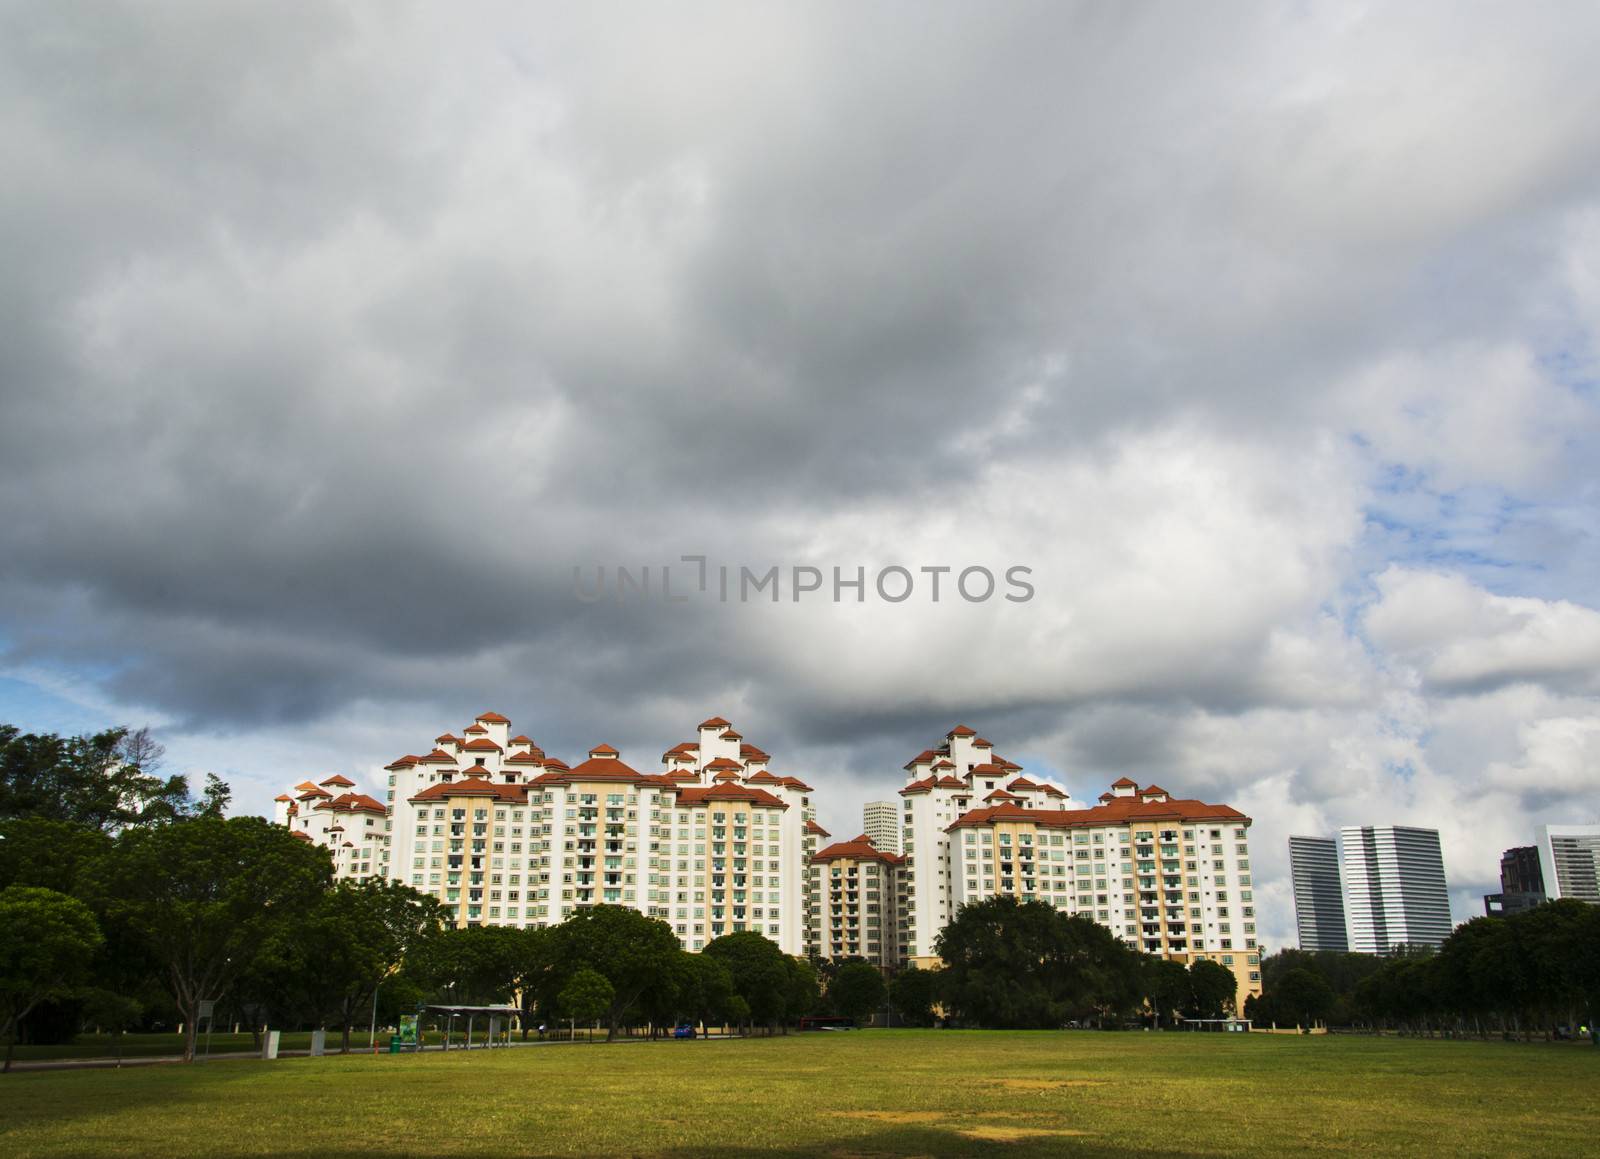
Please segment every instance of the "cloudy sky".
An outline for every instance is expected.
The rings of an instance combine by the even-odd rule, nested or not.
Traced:
[[[608,740],[644,768],[714,712],[817,787],[825,826],[854,833],[862,801],[895,791],[903,762],[959,722],[1088,801],[1121,774],[1250,813],[1268,944],[1293,938],[1284,838],[1359,822],[1440,827],[1457,918],[1472,916],[1506,846],[1530,842],[1538,822],[1600,820],[1600,397],[1600,85],[1593,6],[928,4],[900,5],[59,5],[0,5],[0,717],[35,731],[151,723],[178,771],[224,774],[242,810],[261,812],[288,779],[342,770],[373,784],[383,764],[491,707],[568,759]],[[870,578],[886,567],[1031,567],[1032,600],[880,599]],[[572,572],[666,565],[691,599],[577,599]],[[683,555],[781,576],[780,602],[699,594]],[[794,567],[867,569],[867,599],[790,596]]]

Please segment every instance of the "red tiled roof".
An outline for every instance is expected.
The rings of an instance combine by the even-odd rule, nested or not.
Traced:
[[[1139,792],[1139,796],[1158,795],[1168,795],[1167,791],[1157,786],[1151,785],[1144,788]]]
[[[981,737],[976,737],[971,743],[974,747],[989,748],[993,748],[992,743]]]
[[[758,760],[762,761],[770,759],[769,754],[755,746],[748,743],[742,743],[740,746],[740,755],[748,760]]]
[[[522,802],[526,797],[526,786],[494,783],[478,778],[469,778],[458,782],[444,782],[430,786],[410,798],[412,802],[441,800],[454,797],[473,796],[493,797],[502,800]]]
[[[783,786],[809,792],[812,791],[812,787],[797,778],[790,776],[785,776],[780,778],[780,782]]]
[[[575,781],[584,780],[635,781],[643,775],[614,756],[592,757],[568,771],[563,765],[561,775],[563,779]],[[552,763],[546,761],[547,769]]]
[[[721,770],[730,769],[741,772],[743,767],[740,763],[725,757],[718,757],[703,767],[708,770]]]
[[[814,820],[809,820],[805,823],[804,832],[808,834],[825,837],[830,836],[829,832],[824,829]]]
[[[435,738],[436,744],[441,744],[449,742],[458,742],[458,738],[454,737],[451,733],[448,732]]]
[[[386,770],[395,770],[414,766],[419,762],[421,758],[408,754],[385,766]]]
[[[731,722],[724,719],[719,716],[714,716],[702,722],[698,727],[702,730],[713,728],[726,729],[731,727]]]
[[[1137,782],[1125,776],[1112,783],[1111,788],[1129,787],[1137,789]]]
[[[911,795],[931,791],[935,783],[934,778],[930,777],[909,783],[900,790],[900,795]]]
[[[502,724],[509,724],[510,722],[508,718],[498,713],[491,711],[487,711],[478,715],[475,720],[479,722],[487,721],[491,723]]]
[[[1048,783],[1039,785],[1040,791],[1050,796],[1061,799],[1067,798],[1068,794]]]
[[[417,763],[422,764],[445,764],[454,766],[457,758],[438,749],[434,749],[430,754],[419,759]]]
[[[313,840],[306,832],[295,830],[290,832],[294,838],[309,842]]]
[[[545,766],[547,769],[566,770],[570,767],[566,763],[558,758],[547,757],[545,761]]]
[[[463,734],[474,736],[483,735],[487,735],[489,730],[476,724],[465,729]]]
[[[738,781],[742,778],[740,772],[730,769],[725,768],[715,774],[713,780],[717,782]]]
[[[1009,790],[1037,790],[1042,787],[1026,777],[1018,777],[1005,787]]]
[[[538,765],[543,763],[544,754],[539,750],[533,749],[528,751],[515,753],[505,759],[505,764],[529,764]]]
[[[742,801],[764,806],[788,809],[788,804],[766,790],[733,784],[722,784],[709,787],[689,787],[681,790],[678,799],[679,806],[696,805],[718,801]]]
[[[947,734],[947,737],[968,736],[976,736],[975,730],[962,725],[958,725]]]
[[[811,859],[814,864],[844,859],[861,860],[874,860],[890,865],[898,865],[904,860],[898,855],[882,851],[874,846],[863,835],[850,841],[835,843],[817,852]]]
[[[783,784],[782,780],[768,770],[762,770],[746,778],[747,782],[753,784]]]
[[[1005,804],[970,811],[955,821],[949,828],[986,824],[996,821],[1030,821],[1045,828],[1066,828],[1087,827],[1135,821],[1178,820],[1212,820],[1249,823],[1250,818],[1229,806],[1208,804],[1192,799],[1169,799],[1164,802],[1149,802],[1127,797],[1112,797],[1108,802],[1087,809],[1049,810],[1028,809],[1017,805]]]
[[[731,729],[721,734],[721,739],[732,741],[740,741],[743,739],[742,735]]]
[[[1020,799],[1013,794],[998,788],[984,797],[984,801],[1016,801]]]
[[[319,804],[318,809],[326,809],[338,812],[374,812],[381,815],[386,815],[387,811],[384,805],[369,795],[356,793],[345,793],[330,801]]]
[[[509,744],[522,744],[533,745],[535,742],[529,737],[525,735],[518,735],[510,739]]]
[[[931,767],[936,770],[943,769],[953,769],[956,767],[950,760],[942,759],[935,762]]]
[[[354,786],[355,782],[339,774],[335,774],[320,782],[320,785],[325,787],[331,785],[345,787],[350,786]]]
[[[502,748],[495,742],[485,737],[480,737],[467,742],[463,747],[468,751],[487,751],[502,752]]]
[[[620,751],[609,744],[603,743],[589,750],[590,757],[598,757],[605,756],[614,757],[620,755]]]
[[[280,794],[273,799],[278,802],[291,801],[293,799],[287,794]]]
[[[937,754],[930,750],[923,750],[920,754],[913,758],[904,765],[902,768],[909,769],[916,765],[932,763],[937,758]]]
[[[934,781],[934,787],[940,788],[961,789],[965,789],[969,787],[962,779],[952,776],[947,775]]]

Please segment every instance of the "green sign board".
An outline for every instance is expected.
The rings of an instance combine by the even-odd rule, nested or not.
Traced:
[[[402,1014],[399,1020],[399,1039],[402,1045],[416,1047],[418,1040],[418,1016],[414,1014]]]

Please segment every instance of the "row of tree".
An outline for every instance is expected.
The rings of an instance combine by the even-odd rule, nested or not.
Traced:
[[[157,775],[161,752],[144,733],[111,732],[82,738],[24,735],[0,727],[0,1031],[11,1045],[23,1027],[37,1038],[70,1036],[85,1022],[109,1029],[181,1024],[192,1058],[205,1000],[224,1023],[338,1027],[347,1051],[353,1027],[429,1004],[520,1004],[524,1024],[603,1021],[611,1035],[636,1027],[665,1028],[681,1021],[773,1030],[820,1011],[860,1018],[886,1001],[882,975],[863,962],[818,967],[789,957],[761,935],[740,932],[717,939],[700,955],[684,953],[669,926],[627,908],[595,906],[550,929],[452,928],[440,903],[397,882],[335,882],[330,853],[256,817],[223,818],[228,788],[213,776],[197,800],[182,779]]]
[[[1567,898],[1505,917],[1479,917],[1456,928],[1436,952],[1430,947],[1399,947],[1387,957],[1327,952],[1282,951],[1263,962],[1264,994],[1246,1004],[1246,1013],[1259,1022],[1284,1026],[1326,1024],[1412,1033],[1551,1034],[1559,1027],[1593,1026],[1600,1009],[1600,908]]]
[[[936,973],[932,989],[952,1019],[964,1025],[995,1028],[1052,1028],[1071,1024],[1118,1025],[1132,1019],[1147,1019],[1158,1027],[1181,1017],[1193,1019],[1221,1018],[1234,1010],[1237,983],[1232,972],[1218,963],[1200,960],[1188,967],[1131,949],[1104,926],[1083,915],[1069,915],[1041,902],[998,897],[963,906],[938,939],[935,950],[946,965]]]

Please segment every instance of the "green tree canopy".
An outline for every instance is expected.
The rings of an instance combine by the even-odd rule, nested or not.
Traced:
[[[575,1022],[591,1024],[608,1014],[615,1001],[615,991],[610,981],[596,970],[584,966],[575,971],[561,988],[556,999],[556,1006],[562,1016]]]
[[[541,1006],[559,1004],[559,994],[576,971],[586,967],[601,974],[612,986],[613,996],[607,1012],[608,1037],[614,1037],[618,1028],[639,1005],[647,990],[672,974],[671,966],[681,947],[670,926],[630,908],[611,904],[581,908],[565,921],[547,931],[543,975],[532,983],[539,988]]]
[[[112,848],[85,871],[85,892],[90,901],[159,967],[160,975],[186,1023],[185,1058],[192,1060],[200,1001],[224,997],[275,933],[310,916],[332,881],[332,865],[327,851],[295,838],[288,830],[254,817],[203,817],[147,829],[129,829],[121,834]]]
[[[915,966],[910,966],[897,973],[889,985],[890,1002],[895,1012],[903,1023],[914,1026],[930,1026],[934,1018],[934,1008],[938,1001],[941,979],[938,971],[921,969]]]
[[[729,971],[735,993],[746,1005],[750,1022],[774,1027],[786,1015],[790,976],[787,955],[771,940],[754,931],[742,931],[718,937],[706,945],[703,953],[721,961]]]
[[[145,729],[116,728],[88,736],[64,737],[53,734],[24,734],[11,725],[0,725],[0,820],[28,817],[67,822],[111,833],[128,826],[167,822],[186,815],[191,810],[187,783],[182,776],[161,777],[158,770],[164,752]]]
[[[1130,1009],[1137,1003],[1141,989],[1136,956],[1108,930],[1085,916],[1068,916],[1043,903],[1002,896],[963,906],[941,934],[934,948],[947,965],[942,972],[945,1001],[954,1014],[969,1024],[997,1028],[1053,1028],[1072,1018]]]
[[[1202,959],[1192,963],[1188,970],[1189,998],[1183,1008],[1187,1017],[1210,1019],[1222,1018],[1236,1011],[1237,979],[1233,971],[1214,961]]]
[[[827,998],[839,1014],[859,1023],[884,1005],[887,995],[887,987],[882,974],[875,966],[865,962],[856,962],[842,966],[828,987]]]
[[[16,885],[0,890],[0,1029],[7,1041],[4,1069],[9,1070],[18,1022],[44,999],[66,992],[86,979],[91,958],[103,940],[93,914],[81,901],[49,889]]]

